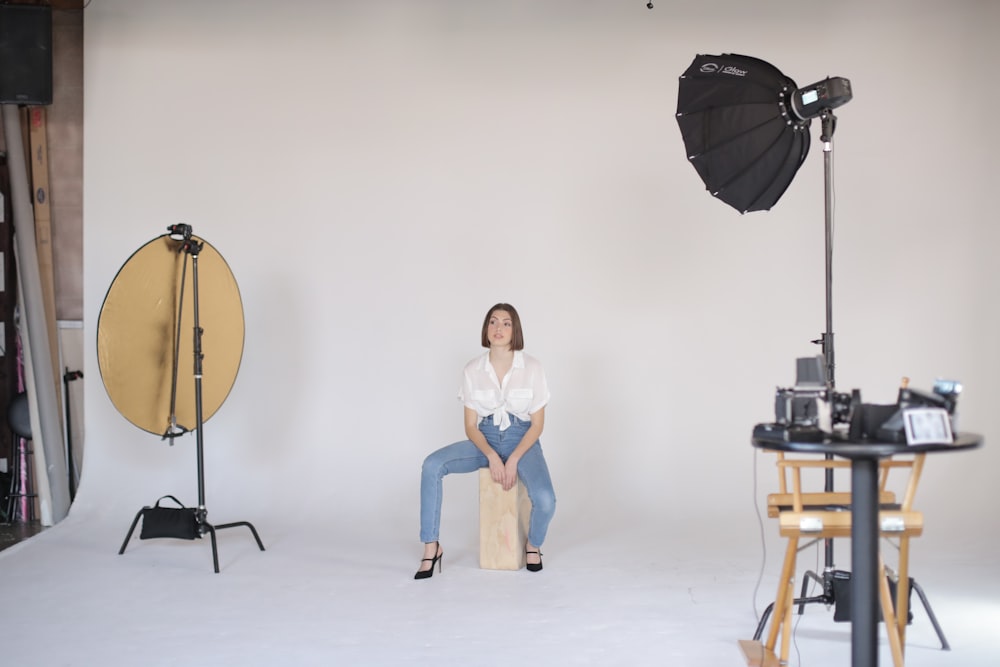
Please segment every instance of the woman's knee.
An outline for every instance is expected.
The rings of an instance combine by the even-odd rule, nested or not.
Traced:
[[[435,452],[425,458],[422,465],[422,477],[431,477],[443,475],[444,462],[439,456],[435,456]]]
[[[547,489],[536,493],[531,496],[531,502],[534,509],[546,515],[550,516],[554,513],[556,505],[556,498],[554,494],[551,490]]]

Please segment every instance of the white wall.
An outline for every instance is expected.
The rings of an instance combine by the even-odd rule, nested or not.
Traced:
[[[832,74],[851,79],[856,98],[837,112],[834,325],[840,389],[860,388],[868,402],[892,402],[901,375],[926,390],[938,375],[963,380],[962,427],[987,436],[983,450],[933,458],[919,496],[934,544],[957,545],[973,518],[991,528],[975,538],[996,543],[996,515],[968,516],[963,508],[976,488],[981,508],[998,504],[995,394],[998,320],[993,252],[1000,237],[993,204],[997,139],[988,115],[1000,99],[991,81],[1000,52],[995,37],[1000,12],[994,3],[945,0],[822,3],[659,0],[651,12],[638,0],[471,2],[464,0],[315,2],[96,0],[85,14],[85,203],[86,467],[75,510],[126,525],[135,511],[165,492],[196,499],[193,438],[171,447],[124,421],[105,394],[96,362],[96,324],[106,289],[132,252],[176,222],[187,222],[224,255],[240,284],[247,328],[243,363],[233,393],[205,428],[209,518],[253,520],[267,537],[298,521],[313,521],[335,536],[350,522],[415,538],[419,464],[429,450],[462,437],[461,407],[455,398],[462,363],[478,353],[479,322],[489,304],[509,300],[522,312],[528,350],[545,362],[553,392],[543,439],[560,502],[552,539],[597,540],[612,526],[671,531],[724,523],[730,545],[753,547],[757,537],[753,506],[755,460],[761,493],[774,483],[771,461],[749,446],[752,425],[771,419],[774,387],[793,383],[795,358],[820,352],[810,342],[824,330],[823,159],[815,122],[812,152],[792,186],[772,211],[742,216],[709,195],[686,159],[674,117],[678,77],[698,53],[740,52],[770,61],[803,86]],[[448,482],[446,522],[472,515],[469,481]]]

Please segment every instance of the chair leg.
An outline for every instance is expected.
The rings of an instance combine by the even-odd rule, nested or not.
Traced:
[[[789,665],[788,661],[790,649],[790,641],[793,627],[794,589],[792,580],[790,580],[786,589],[786,598],[784,608],[784,616],[782,620],[782,642],[779,660],[781,665]]]
[[[906,629],[909,617],[909,578],[908,569],[909,547],[909,538],[903,535],[900,539],[899,549],[898,578],[895,611],[897,618],[898,634],[902,650],[905,654],[905,641]]]
[[[794,570],[796,561],[798,542],[797,536],[789,538],[773,609],[771,625],[765,646],[769,650],[773,651],[777,642],[778,632],[786,622],[786,609],[791,609],[790,594],[793,589]]]
[[[878,572],[881,610],[888,637],[894,665],[896,667],[904,667],[902,648],[892,604],[892,598],[887,579],[883,560],[880,554]]]

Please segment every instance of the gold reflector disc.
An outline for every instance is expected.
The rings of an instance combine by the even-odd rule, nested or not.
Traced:
[[[134,253],[121,268],[109,288],[99,316],[97,338],[99,367],[104,385],[114,406],[129,421],[147,432],[163,435],[173,428],[171,415],[175,416],[176,426],[189,430],[197,429],[195,395],[193,258],[182,249],[182,242],[163,235],[149,242]],[[192,241],[204,243],[197,257],[198,277],[199,323],[202,330],[202,421],[207,421],[226,399],[235,381],[242,355],[244,339],[244,322],[242,304],[236,281],[225,260],[212,246],[193,235]],[[177,378],[175,396],[172,391],[175,364]]]

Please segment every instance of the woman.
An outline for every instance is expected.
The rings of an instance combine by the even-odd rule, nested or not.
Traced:
[[[423,463],[421,485],[420,537],[424,545],[423,559],[414,579],[430,578],[436,564],[440,573],[443,550],[438,541],[442,500],[443,476],[452,473],[465,473],[488,467],[493,480],[509,491],[521,477],[532,505],[526,549],[527,570],[536,572],[542,569],[541,548],[555,508],[555,498],[549,473],[538,439],[543,429],[545,407],[550,397],[543,369],[539,362],[523,352],[523,336],[519,316],[513,306],[501,302],[488,310],[482,326],[481,344],[490,351],[470,361],[464,368],[464,379],[459,398],[463,401],[466,440],[446,446],[429,455]]]

